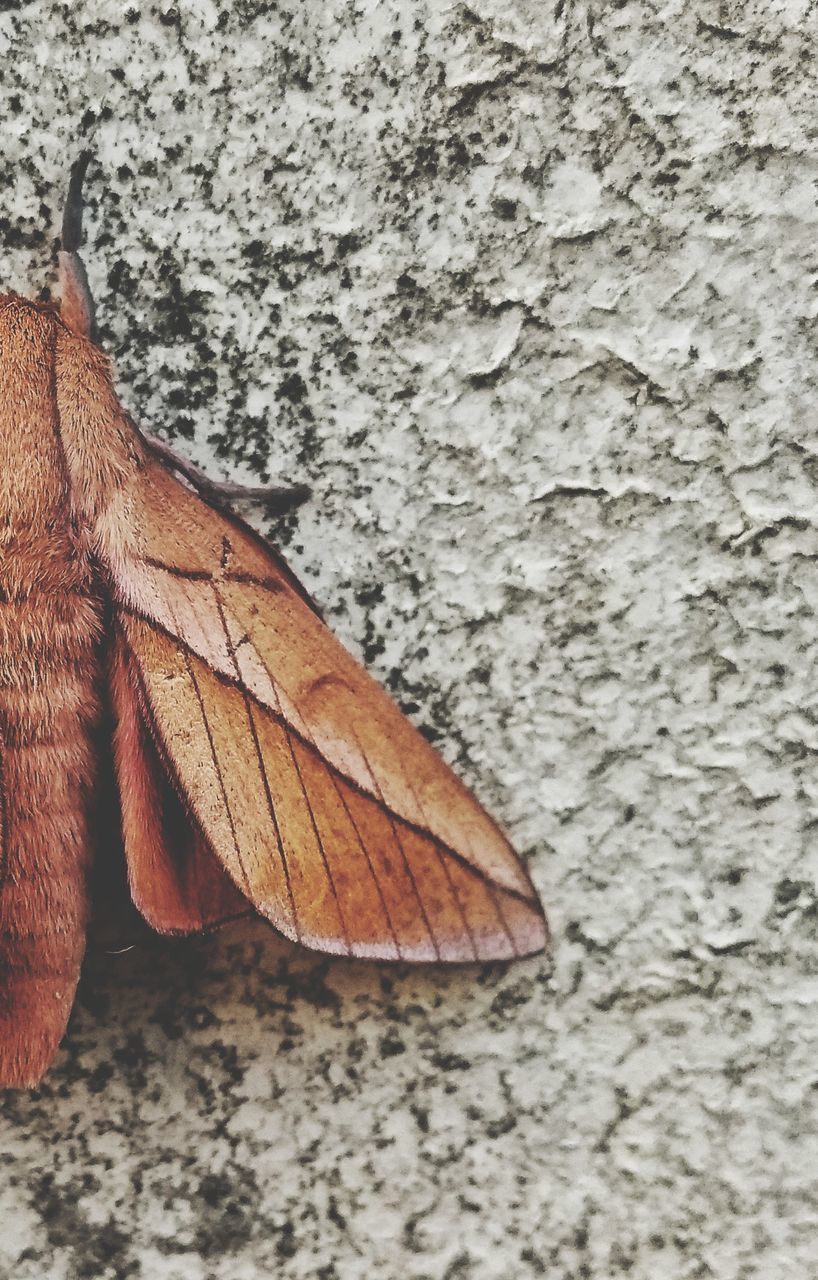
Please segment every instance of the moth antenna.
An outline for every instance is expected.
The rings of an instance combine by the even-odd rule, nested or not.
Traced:
[[[82,241],[83,185],[91,154],[90,150],[83,150],[72,166],[62,222],[61,245],[58,257],[59,265],[59,285],[61,317],[66,326],[79,335],[91,338],[95,328],[95,307],[88,280],[85,266],[78,252]]]
[[[71,167],[68,191],[63,215],[61,241],[62,250],[68,252],[78,252],[82,241],[83,185],[91,155],[90,150],[84,150]]]

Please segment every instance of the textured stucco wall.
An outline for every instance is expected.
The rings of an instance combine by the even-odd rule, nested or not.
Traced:
[[[556,932],[554,958],[473,972],[417,972],[321,961],[250,925],[199,943],[162,943],[118,957],[92,952],[65,1048],[41,1090],[0,1101],[0,1275],[22,1280],[262,1280],[442,1280],[780,1278],[814,1275],[817,1240],[818,709],[814,637],[818,584],[818,440],[814,422],[818,164],[815,5],[804,0],[587,4],[548,0],[320,0],[63,5],[1,4],[3,283],[33,293],[46,284],[67,165],[83,139],[94,147],[86,257],[125,402],[145,425],[167,433],[216,474],[307,478],[315,500],[272,531],[338,628],[499,815],[528,859]]]

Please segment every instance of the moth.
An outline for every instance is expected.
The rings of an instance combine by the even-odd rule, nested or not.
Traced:
[[[288,938],[318,951],[383,960],[450,962],[505,960],[540,951],[548,938],[543,908],[525,868],[496,824],[386,694],[330,633],[309,596],[278,553],[212,497],[212,486],[183,460],[139,431],[113,391],[110,363],[92,339],[93,306],[81,257],[81,192],[87,154],[72,169],[59,254],[59,303],[0,293],[0,1086],[31,1087],[45,1072],[65,1031],[83,959],[95,864],[123,856],[129,895],[144,920],[162,935],[195,935],[255,910]],[[107,826],[99,793],[106,770],[114,774],[118,819]]]

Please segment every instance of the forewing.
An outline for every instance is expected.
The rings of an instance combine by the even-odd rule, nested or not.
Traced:
[[[286,566],[245,527],[207,505],[152,459],[136,473],[125,494],[129,525],[139,536],[108,562],[124,653],[161,756],[168,761],[194,819],[239,890],[286,935],[318,949],[358,955],[425,960],[467,960],[511,957],[542,949],[547,937],[541,905],[522,864],[496,825],[396,706],[331,634]]]

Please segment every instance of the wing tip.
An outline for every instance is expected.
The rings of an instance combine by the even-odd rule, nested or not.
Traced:
[[[538,954],[548,950],[551,944],[551,933],[542,903],[532,883],[529,896],[521,898],[509,895],[502,895],[501,901],[498,905],[505,929],[505,940],[511,949],[500,958],[522,958]]]
[[[541,905],[537,903],[538,910],[534,920],[526,928],[515,935],[516,955],[522,957],[543,953],[551,948],[552,938],[547,919]]]

